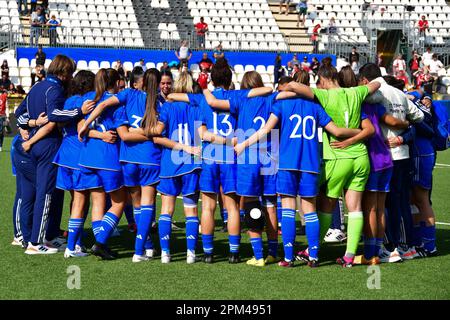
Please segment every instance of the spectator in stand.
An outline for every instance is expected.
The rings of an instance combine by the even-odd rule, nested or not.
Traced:
[[[205,51],[202,56],[202,60],[200,60],[198,64],[199,64],[200,68],[200,69],[204,68],[208,71],[210,71],[213,65],[213,63],[211,59],[209,58],[207,53]]]
[[[425,37],[426,35],[427,30],[429,30],[429,24],[427,20],[425,15],[421,15],[421,21],[420,19],[417,26],[419,31],[419,37]]]
[[[160,69],[160,72],[163,73],[167,71],[170,71],[170,68],[167,61],[164,61],[163,64]]]
[[[400,71],[405,71],[406,73],[406,63],[404,59],[402,54],[398,54],[397,58],[394,60],[393,65],[393,72],[394,76],[397,76]]]
[[[288,15],[289,13],[289,8],[291,0],[280,0],[279,10],[279,14],[282,14],[282,7],[284,3],[285,5],[285,15]]]
[[[215,60],[219,59],[224,58],[224,54],[222,46],[222,44],[220,41],[218,45],[214,50],[213,55]]]
[[[18,10],[20,15],[27,15],[28,13],[28,7],[27,0],[18,0]],[[22,6],[24,6],[24,10],[22,10]]]
[[[36,65],[45,65],[46,59],[46,54],[47,53],[43,52],[42,45],[39,45],[38,50],[35,55]]]
[[[200,64],[201,71],[197,79],[197,82],[201,89],[206,89],[208,88],[208,84],[210,81],[210,74],[209,72],[210,68],[205,64]]]
[[[409,80],[407,76],[405,71],[403,70],[401,71],[399,71],[396,76],[396,79],[401,80],[404,82],[404,87],[406,87],[406,89],[409,85]]]
[[[37,10],[33,11],[32,9],[32,13],[30,17],[30,46],[38,45],[41,29],[42,22],[41,17],[42,10],[41,8],[37,8]]]
[[[302,25],[304,28],[306,19],[308,6],[307,1],[308,0],[300,0],[297,6],[298,17],[297,22],[297,26],[298,28],[301,20],[302,24]]]
[[[431,47],[427,47],[426,52],[423,53],[422,58],[422,62],[424,65],[425,66],[429,66],[431,61],[433,60],[433,53]]]
[[[0,82],[0,89],[4,90],[8,90],[9,86],[10,86],[11,82],[8,76],[4,75],[3,74]]]
[[[420,69],[421,58],[419,56],[416,52],[415,50],[414,50],[411,58],[408,64],[410,70],[410,74],[413,75]],[[415,82],[416,77],[414,77],[413,80],[416,85],[416,80]]]
[[[300,60],[299,62],[298,57],[296,53],[295,55],[294,53],[293,58],[294,59],[290,60],[291,65],[294,66],[296,64],[300,65]]]
[[[7,91],[9,92],[7,93],[14,94],[17,92],[17,91],[15,87],[14,83],[11,83]]]
[[[348,62],[349,61],[350,63],[355,60],[353,60],[353,56],[357,57],[356,58],[356,62],[359,63],[360,57],[359,52],[358,54],[357,49],[356,47],[352,47],[352,50],[349,56]]]
[[[32,82],[31,84],[32,86],[37,82],[39,82],[45,80],[46,74],[45,70],[43,65],[39,65],[37,64],[34,70],[31,74],[31,78]]]
[[[118,72],[120,76],[125,77],[125,70],[121,61],[122,60],[117,60],[113,68]]]
[[[331,18],[328,25],[328,33],[331,34],[335,34],[337,33],[337,29],[335,19],[336,18],[332,17]]]
[[[314,27],[312,32],[311,39],[312,43],[313,43],[314,53],[318,53],[319,34],[321,27],[320,23],[317,23]]]
[[[309,73],[311,70],[311,65],[308,61],[308,60],[307,56],[304,56],[303,61],[301,64],[301,69],[302,69],[307,72]]]
[[[48,21],[46,25],[49,26],[49,31],[48,29],[50,41],[50,46],[56,46],[57,42],[57,36],[58,38],[57,31],[57,27],[60,27],[61,25],[59,21],[57,20],[55,15],[52,15],[50,20]]]
[[[317,58],[318,57],[314,57],[312,58],[311,69],[312,73],[313,71],[314,76],[316,76],[320,67],[320,64]]]
[[[354,74],[357,75],[358,75],[359,71],[359,64],[357,60],[357,58],[354,54],[354,56],[352,56],[352,61],[350,62],[351,68]]]
[[[30,0],[31,8],[31,12],[32,12],[36,11],[37,1],[38,0]]]
[[[277,84],[279,79],[283,76],[284,76],[284,71],[282,65],[282,59],[280,54],[277,54],[274,65],[274,85]]]
[[[186,40],[183,40],[180,47],[179,47],[177,51],[175,51],[175,54],[179,61],[180,62],[179,67],[180,68],[184,65],[188,66],[189,60],[190,60],[192,56],[192,52],[190,49]]]
[[[145,61],[144,59],[140,59],[139,61],[139,65],[142,69],[144,73],[147,69],[146,64],[145,66]]]
[[[203,17],[201,17],[200,20],[200,22],[195,25],[195,30],[197,34],[197,36],[199,48],[204,48],[205,46],[205,33],[209,31],[208,28],[208,24],[205,23]]]
[[[49,9],[48,8],[48,2],[50,1],[46,0],[42,0],[41,3],[41,7],[45,10]]]
[[[433,54],[432,59],[430,62],[429,67],[429,71],[432,76],[436,78],[438,77],[439,73],[444,67],[443,63],[439,60],[437,54]]]
[[[4,128],[6,127],[7,123],[7,113],[6,115],[7,107],[7,101],[8,97],[6,92],[4,89],[0,88],[0,153],[2,150],[4,138]]]
[[[293,79],[297,73],[301,71],[300,66],[299,64],[295,64],[293,68],[292,73],[290,75]]]
[[[287,76],[290,76],[292,74],[293,70],[293,65],[290,60],[287,64],[286,70],[287,72]]]
[[[17,94],[22,96],[26,95],[26,93],[22,86],[21,85],[17,85],[16,90]]]
[[[1,69],[1,74],[2,76],[5,75],[8,77],[9,77],[9,70],[8,61],[5,59],[2,64]]]

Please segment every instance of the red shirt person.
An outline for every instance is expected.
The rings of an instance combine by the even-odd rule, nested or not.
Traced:
[[[426,19],[425,15],[422,15],[421,19],[418,23],[418,26],[420,35],[425,35],[426,32],[429,28],[429,24],[427,20]]]
[[[208,24],[204,22],[204,18],[202,16],[199,23],[195,24],[195,30],[196,30],[199,47],[204,48],[205,44],[205,35],[208,30]]]

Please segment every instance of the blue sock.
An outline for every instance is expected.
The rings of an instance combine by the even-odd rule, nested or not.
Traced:
[[[341,222],[341,216],[339,200],[337,202],[336,200],[336,205],[332,213],[332,222],[330,228],[335,229],[339,229],[340,231],[342,223]]]
[[[170,253],[170,244],[171,228],[172,218],[170,215],[166,214],[161,214],[159,220],[159,233],[161,250]]]
[[[422,227],[422,238],[424,245],[424,249],[428,251],[432,251],[436,248],[435,239],[436,230],[434,225],[432,226],[426,226],[426,225]]]
[[[221,217],[224,224],[227,224],[228,220],[228,211],[226,209],[222,209],[224,210],[221,210]]]
[[[413,226],[412,235],[412,245],[416,247],[421,247],[422,245],[422,238],[421,225],[419,224]]]
[[[84,224],[86,220],[87,219],[83,218],[83,222],[81,226],[81,230],[78,236],[78,238],[76,242],[76,246],[77,245],[81,247],[83,246],[83,239],[86,235],[85,231],[84,230]]]
[[[76,250],[75,249],[76,241],[77,241],[79,236],[82,231],[84,219],[76,219],[70,218],[68,224],[68,235],[67,248],[72,251]]]
[[[245,210],[244,209],[240,209],[239,212],[240,216],[240,220],[243,221],[245,216]]]
[[[202,236],[203,250],[205,254],[213,254],[213,241],[214,235],[212,235],[202,234]]]
[[[318,259],[318,254],[320,242],[320,225],[317,213],[313,212],[304,214],[306,235],[308,243],[308,248],[309,254],[312,259]],[[294,224],[295,226],[295,219]]]
[[[277,216],[278,226],[281,226],[282,218],[282,206],[281,197],[278,196],[277,199]]]
[[[258,237],[259,238],[251,238],[250,240],[256,261],[263,258],[263,249],[262,238]]]
[[[190,251],[195,252],[195,251],[197,244],[198,235],[199,227],[199,221],[198,217],[187,217],[186,220],[186,229],[187,249]]]
[[[153,249],[154,247],[154,245],[152,239],[151,233],[149,232],[147,238],[147,239],[145,242],[144,247],[146,250],[149,249]],[[151,230],[151,227],[156,218],[156,205],[149,205],[148,208],[149,208],[153,211],[152,212],[149,231],[150,230]]]
[[[96,221],[92,221],[92,227],[94,236],[97,241],[98,237],[99,234],[102,221],[103,220],[100,220]]]
[[[239,235],[229,235],[229,241],[230,253],[238,253],[239,251],[241,236]]]
[[[141,208],[139,207],[134,207],[133,210],[135,223],[138,224],[139,222],[139,220],[141,212]]]
[[[126,205],[124,211],[128,224],[135,224],[136,222],[133,213],[133,206],[131,205]]]
[[[292,261],[294,257],[294,245],[296,232],[295,219],[295,209],[288,209],[282,208],[282,237],[284,249],[285,257],[285,261]]]
[[[382,244],[383,246],[384,239],[382,238],[375,238],[376,242],[374,251],[374,255],[377,256],[379,255],[379,251],[380,251]]]
[[[368,238],[364,237],[364,256],[366,259],[367,260],[371,259],[372,257],[376,255],[376,238]]]
[[[150,232],[151,222],[152,216],[154,213],[154,206],[141,206],[141,212],[138,225],[137,226],[137,231],[135,243],[135,255],[144,255],[144,246]]]
[[[102,221],[101,224],[100,231],[98,235],[97,242],[101,243],[102,244],[106,244],[112,233],[117,226],[119,222],[120,218],[113,214],[114,213],[107,212],[104,216]]]
[[[273,240],[268,239],[268,253],[270,256],[277,257],[278,244],[278,240],[277,239]]]

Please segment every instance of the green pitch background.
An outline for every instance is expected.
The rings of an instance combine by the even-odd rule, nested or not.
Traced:
[[[6,138],[4,150],[0,155],[0,299],[221,299],[365,299],[450,299],[450,151],[439,153],[437,162],[448,166],[437,165],[434,173],[433,203],[438,222],[448,223],[437,225],[437,245],[440,253],[439,257],[409,261],[398,264],[384,264],[380,266],[381,278],[381,289],[367,289],[368,274],[365,265],[345,270],[334,263],[335,259],[345,251],[344,245],[325,244],[321,251],[321,267],[313,269],[297,263],[295,268],[285,269],[272,265],[261,268],[252,267],[245,264],[231,265],[227,262],[228,248],[227,234],[220,232],[221,223],[219,213],[216,219],[215,247],[216,263],[208,265],[201,262],[188,266],[185,261],[186,244],[183,230],[174,232],[172,245],[173,263],[163,266],[158,257],[152,261],[135,264],[131,262],[134,243],[132,234],[127,231],[125,217],[121,221],[122,237],[112,239],[111,247],[119,252],[119,259],[115,261],[99,261],[94,255],[81,259],[64,259],[62,253],[48,256],[29,256],[24,254],[22,249],[10,245],[13,237],[12,224],[12,209],[15,191],[15,178],[11,175],[10,152],[11,138]],[[67,268],[73,265],[79,266],[81,274],[81,289],[67,289]],[[243,261],[251,257],[251,247],[247,235],[243,233],[241,251]],[[179,199],[174,220],[184,227],[181,203]],[[62,227],[67,226],[68,206],[66,201]],[[305,247],[305,237],[296,237],[299,247]],[[87,245],[92,244],[91,232],[86,240]]]

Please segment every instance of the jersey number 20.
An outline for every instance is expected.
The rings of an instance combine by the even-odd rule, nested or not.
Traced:
[[[313,116],[307,116],[302,119],[301,115],[296,114],[292,114],[289,119],[292,121],[296,121],[295,127],[294,128],[290,136],[290,138],[304,138],[308,140],[310,140],[314,139],[316,131],[316,122]],[[308,136],[306,130],[307,126],[307,122],[310,121],[311,134]]]

